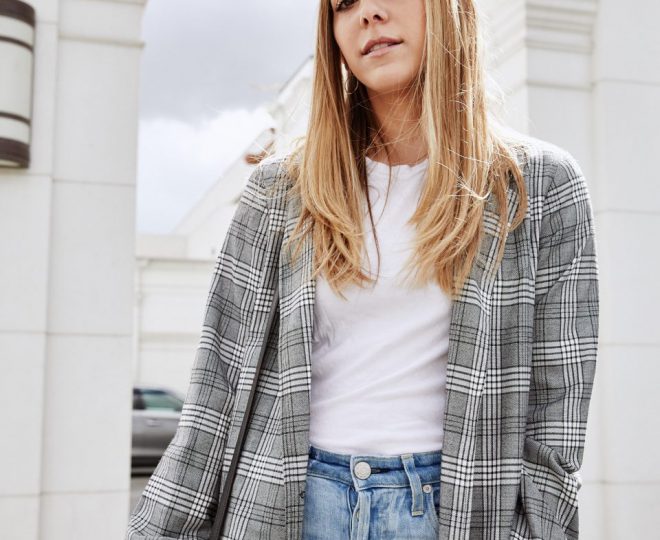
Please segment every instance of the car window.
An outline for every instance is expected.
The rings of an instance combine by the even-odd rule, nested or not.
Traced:
[[[151,409],[170,410],[180,412],[182,409],[183,401],[173,395],[161,390],[151,390],[143,389],[141,392],[143,401],[146,409]]]

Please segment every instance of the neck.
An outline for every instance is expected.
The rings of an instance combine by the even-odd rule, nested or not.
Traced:
[[[388,158],[384,147],[379,146],[370,152],[369,158],[393,165],[408,164],[416,164],[427,156],[427,148],[422,136],[419,123],[420,119],[420,111],[412,106],[410,100],[405,97],[410,94],[409,88],[402,91],[376,94],[369,91],[369,98],[376,119],[380,127],[379,134],[387,148],[389,154]],[[376,140],[377,145],[382,144]]]

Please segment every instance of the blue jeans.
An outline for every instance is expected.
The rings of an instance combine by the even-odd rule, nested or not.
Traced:
[[[303,540],[379,540],[396,539],[435,540],[438,536],[438,517],[440,494],[441,451],[402,454],[397,456],[374,456],[338,454],[310,446],[304,502]]]

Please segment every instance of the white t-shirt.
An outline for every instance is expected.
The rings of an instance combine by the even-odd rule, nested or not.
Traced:
[[[451,299],[434,283],[415,289],[397,282],[404,277],[403,267],[411,253],[414,228],[406,223],[417,206],[428,168],[428,159],[414,165],[392,166],[392,180],[387,201],[388,165],[367,158],[367,173],[374,219],[381,255],[380,275],[375,286],[363,288],[353,285],[343,290],[346,301],[333,292],[324,277],[317,277],[314,317],[311,388],[310,443],[322,449],[347,454],[393,455],[442,449],[446,396],[446,373]],[[365,212],[364,221],[365,239],[369,260],[364,260],[363,267],[375,275],[377,268],[377,256],[369,216]]]

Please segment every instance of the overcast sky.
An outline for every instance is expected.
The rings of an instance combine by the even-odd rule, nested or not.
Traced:
[[[145,46],[142,52],[137,217],[137,231],[144,233],[168,233],[246,147],[272,121],[263,107],[276,95],[279,88],[313,51],[317,0],[244,0],[231,2],[214,0],[155,0],[147,3],[143,21],[143,38]]]

